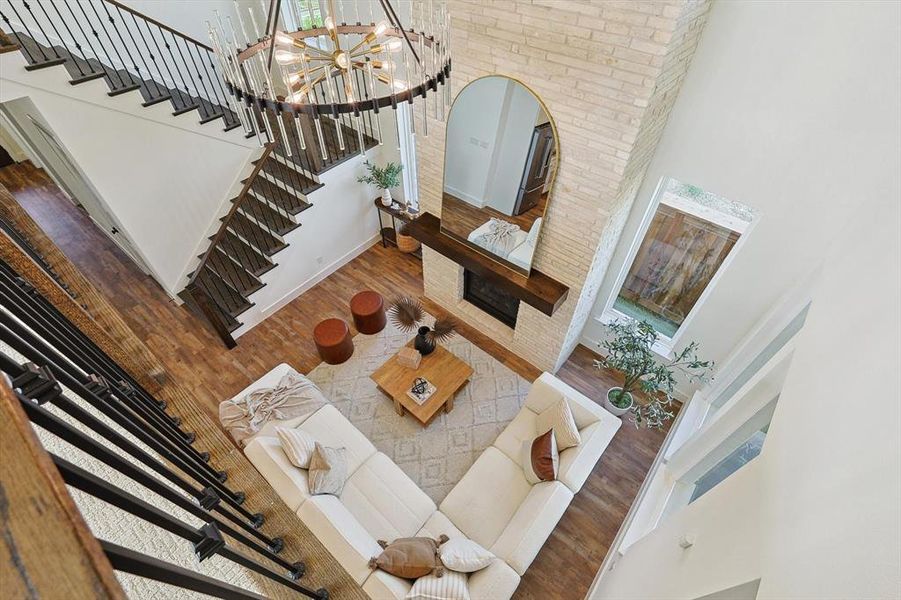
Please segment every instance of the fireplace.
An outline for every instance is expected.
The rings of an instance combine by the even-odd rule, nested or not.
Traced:
[[[507,293],[487,279],[482,277],[467,269],[464,269],[464,282],[463,299],[469,302],[511,328],[515,328],[520,303],[519,299]]]

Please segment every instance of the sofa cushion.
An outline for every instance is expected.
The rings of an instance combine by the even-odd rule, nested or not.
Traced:
[[[244,450],[245,455],[290,509],[296,511],[300,504],[310,497],[307,471],[298,468],[291,464],[284,452],[278,439],[274,437],[257,436],[248,443]]]
[[[327,447],[346,449],[347,467],[348,476],[352,474],[368,459],[376,453],[376,449],[370,441],[355,427],[332,404],[327,404],[304,421],[298,428],[307,432],[318,442]]]
[[[375,570],[366,580],[362,587],[363,591],[373,600],[404,600],[412,587],[413,581],[400,578],[380,570]]]
[[[341,500],[350,512],[374,538],[391,541],[398,538],[415,536],[436,509],[434,502],[395,464],[384,454],[376,453],[359,468],[349,479],[341,496]]]
[[[370,574],[369,562],[370,558],[379,554],[382,550],[375,537],[366,530],[337,497],[328,495],[312,497],[301,505],[297,512],[301,520],[358,584],[362,584]]]
[[[466,535],[486,548],[491,548],[532,488],[526,479],[520,466],[496,448],[489,446],[441,503],[440,510]]]
[[[522,463],[522,449],[523,443],[533,440],[538,434],[536,422],[537,414],[531,410],[523,407],[497,438],[493,445],[521,467]]]
[[[466,537],[440,510],[435,510],[416,535],[437,538],[444,535],[449,538]]]
[[[581,430],[582,443],[577,447],[568,449],[560,453],[560,460],[557,479],[564,484],[574,493],[578,492],[587,479],[622,423],[620,419],[610,415],[611,419],[606,419],[596,422]]]
[[[581,430],[605,416],[616,418],[604,409],[577,390],[550,373],[545,372],[532,384],[524,404],[535,413],[539,414],[543,412],[558,400],[561,396],[565,397],[577,427]]]
[[[477,572],[470,574],[468,582],[471,598],[475,600],[507,600],[512,597],[520,581],[520,575],[501,559],[496,559],[487,567]]]
[[[541,483],[534,485],[514,515],[505,524],[505,529],[489,550],[504,560],[521,576],[531,563],[551,533],[573,498],[573,492],[559,481]]]

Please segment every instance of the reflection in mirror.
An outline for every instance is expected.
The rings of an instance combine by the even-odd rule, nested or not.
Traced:
[[[522,273],[529,274],[556,167],[557,149],[556,133],[544,106],[530,90],[515,80],[500,75],[476,79],[461,91],[454,102],[449,118],[447,130],[441,223],[442,231]]]

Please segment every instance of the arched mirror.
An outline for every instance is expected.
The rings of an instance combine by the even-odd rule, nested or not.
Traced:
[[[524,274],[529,275],[556,170],[558,143],[555,127],[543,103],[528,87],[513,79],[502,76],[487,76],[475,80],[462,89],[453,103],[448,122],[446,139],[441,226],[443,232]]]

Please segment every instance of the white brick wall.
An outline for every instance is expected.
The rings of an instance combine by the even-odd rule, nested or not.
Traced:
[[[559,133],[559,167],[533,267],[571,287],[568,299],[551,318],[522,303],[515,332],[459,299],[462,294],[462,270],[456,263],[426,248],[423,259],[426,295],[463,319],[498,337],[510,350],[543,369],[556,370],[575,345],[592,306],[623,225],[692,56],[709,7],[709,0],[616,1],[552,0],[449,0],[452,28],[453,69],[451,83],[455,95],[467,81],[489,74],[508,75],[524,82],[543,98]],[[417,136],[421,208],[440,216],[445,124],[429,119],[429,137]]]

